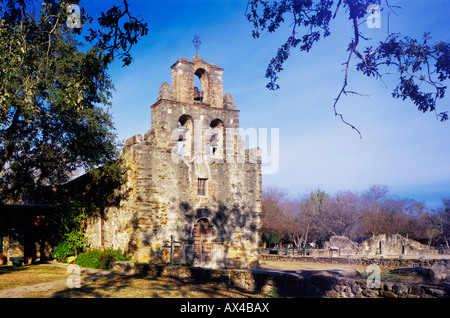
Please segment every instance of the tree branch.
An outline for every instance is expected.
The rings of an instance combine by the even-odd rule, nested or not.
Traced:
[[[0,159],[0,171],[2,171],[14,152],[15,145],[14,140],[13,140],[16,134],[16,130],[18,125],[20,114],[21,113],[19,109],[16,109],[16,111],[14,114],[10,127],[7,128],[6,131],[4,140],[5,144],[5,150],[3,154]]]

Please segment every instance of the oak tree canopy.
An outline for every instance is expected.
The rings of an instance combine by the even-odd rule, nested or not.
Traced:
[[[79,1],[49,0],[44,2],[33,0],[0,0],[0,197],[1,202],[25,202],[27,194],[36,193],[45,186],[62,184],[78,169],[89,169],[108,164],[118,157],[116,136],[109,110],[111,93],[114,88],[108,74],[108,66],[116,60],[122,60],[124,67],[132,62],[130,50],[140,38],[148,33],[147,23],[132,14],[126,0],[122,6],[114,6],[99,15],[96,28],[88,26],[95,20],[80,6]]]

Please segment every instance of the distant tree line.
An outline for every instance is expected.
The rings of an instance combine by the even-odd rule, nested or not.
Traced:
[[[397,233],[425,244],[449,248],[450,228],[450,198],[443,199],[443,206],[436,208],[431,208],[413,199],[395,197],[386,186],[375,185],[360,193],[356,193],[349,191],[340,191],[332,195],[319,190],[291,199],[287,190],[280,188],[271,187],[263,189],[262,202],[262,239],[266,246],[271,247],[284,243],[290,243],[297,247],[303,247],[314,242],[319,247],[333,235],[345,236],[353,240],[358,240],[381,234],[391,235]]]

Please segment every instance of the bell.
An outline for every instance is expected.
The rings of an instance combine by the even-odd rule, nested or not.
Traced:
[[[210,146],[216,147],[218,146],[217,139],[216,135],[212,134],[214,135],[211,135]]]
[[[194,100],[198,101],[202,101],[202,92],[198,89],[200,88],[194,87]]]
[[[186,127],[182,126],[180,127],[178,127],[179,138],[178,141],[182,141],[183,140],[186,133],[188,129]]]

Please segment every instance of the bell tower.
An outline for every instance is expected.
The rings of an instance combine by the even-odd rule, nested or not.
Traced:
[[[152,107],[152,127],[156,128],[160,127],[159,134],[166,134],[161,139],[166,147],[169,142],[172,153],[177,149],[178,154],[182,155],[182,159],[190,159],[194,158],[197,163],[204,161],[208,154],[217,161],[225,162],[227,155],[229,160],[234,160],[236,141],[242,151],[243,141],[237,136],[239,125],[239,112],[236,108],[234,100],[230,93],[223,94],[223,69],[214,64],[205,61],[197,54],[191,62],[185,58],[180,58],[171,67],[172,87],[165,81],[160,88],[157,101]],[[194,77],[199,79],[200,87],[194,85]],[[226,130],[232,135],[233,139],[226,139]],[[174,141],[178,141],[178,146],[175,145]],[[178,161],[175,155],[174,161]]]
[[[207,63],[197,54],[190,63],[186,58],[180,58],[176,63],[171,66],[172,72],[172,92],[174,100],[181,102],[191,103],[218,108],[223,108],[223,80],[222,82],[223,69],[214,64]],[[194,79],[195,75],[200,81],[202,87],[197,87],[198,91],[194,88]]]

